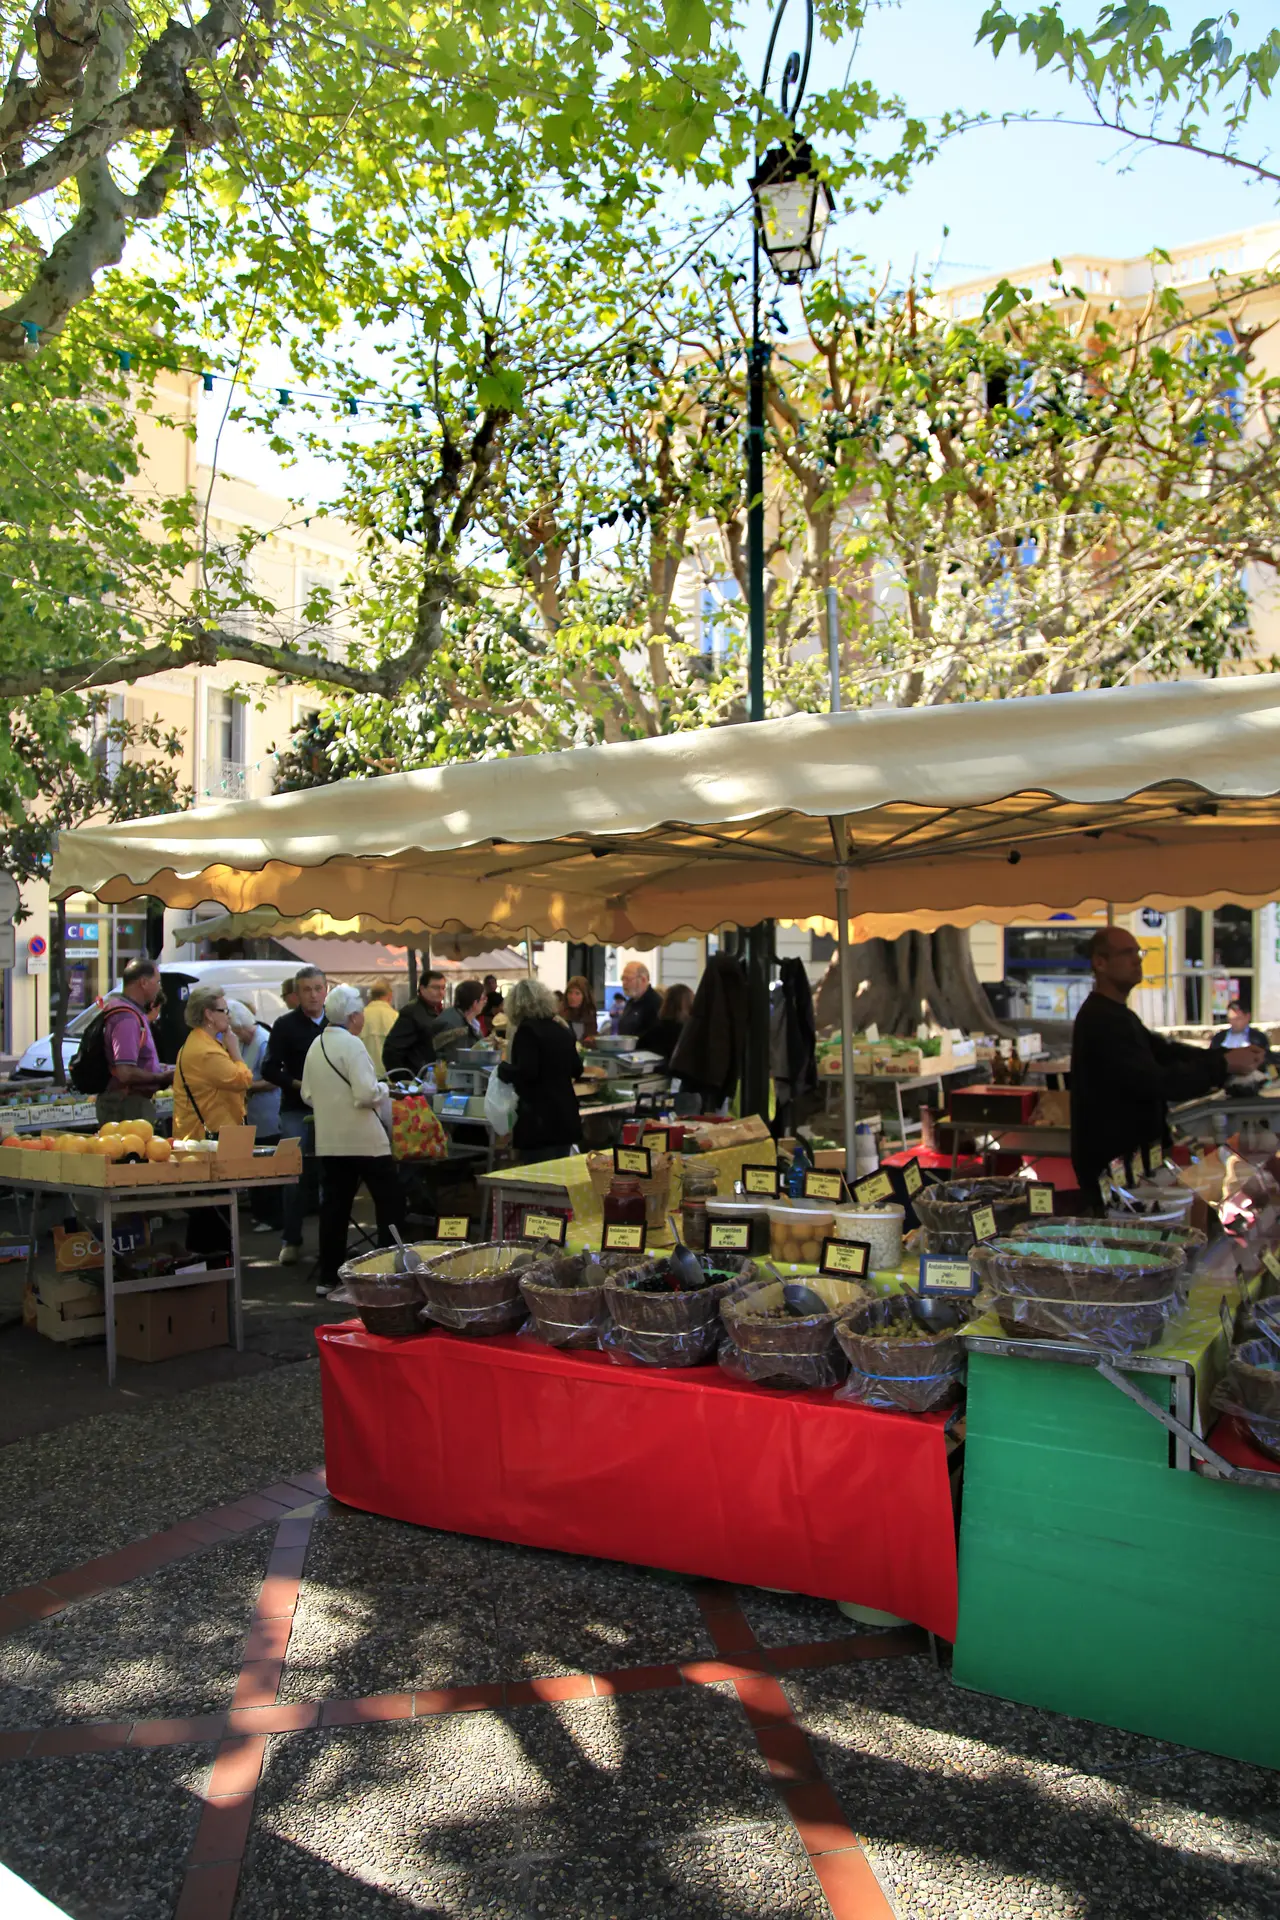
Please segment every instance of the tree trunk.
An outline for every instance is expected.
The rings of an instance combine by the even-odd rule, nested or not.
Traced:
[[[67,1025],[70,985],[67,962],[65,901],[56,901],[56,913],[50,929],[51,961],[50,982],[56,982],[56,989],[51,998],[52,1030],[51,1045],[54,1084],[59,1088],[66,1086],[66,1073],[63,1055],[63,1041]]]
[[[973,967],[967,931],[946,925],[932,934],[906,932],[893,942],[877,939],[853,946],[849,956],[855,989],[853,1016],[855,1030],[864,1031],[873,1024],[881,1034],[913,1035],[921,1022],[931,1019],[939,1027],[1009,1036],[1015,1029],[996,1017]],[[816,1021],[819,1028],[840,1026],[838,961],[834,958],[816,997]]]

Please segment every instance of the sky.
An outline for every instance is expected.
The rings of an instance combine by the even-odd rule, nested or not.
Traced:
[[[947,144],[906,193],[890,199],[875,217],[858,211],[839,217],[835,237],[899,281],[915,269],[942,285],[1078,252],[1125,258],[1194,242],[1280,218],[1276,197],[1219,163],[1184,153],[1127,150],[1105,130],[1053,124],[1052,116],[1082,121],[1088,114],[1082,93],[1007,48],[998,60],[973,42],[984,0],[903,0],[874,9],[853,54],[854,69],[928,119],[959,109],[972,113],[1036,112],[1043,123],[976,130]],[[220,467],[317,505],[333,482],[318,460],[284,469],[262,440],[228,422],[219,447]],[[759,67],[771,13],[764,0],[751,0],[743,44],[749,67]],[[1238,0],[1238,44],[1256,44],[1272,26],[1272,8]],[[220,385],[201,408],[198,447],[203,462],[211,457],[227,390]],[[815,52],[814,82],[844,70],[851,48]],[[1203,0],[1167,5],[1176,28],[1188,29],[1208,11]],[[783,54],[796,41],[789,28],[804,17],[798,0],[792,0],[778,47]],[[1065,0],[1064,13],[1073,22],[1094,17],[1095,0]],[[1260,122],[1253,151],[1262,150],[1267,130]],[[1280,129],[1280,109],[1272,109],[1271,125]]]

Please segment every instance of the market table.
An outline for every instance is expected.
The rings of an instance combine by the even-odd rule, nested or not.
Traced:
[[[41,1198],[55,1194],[66,1198],[70,1206],[88,1202],[102,1217],[104,1310],[108,1384],[115,1384],[116,1370],[115,1298],[120,1296],[209,1283],[212,1279],[225,1278],[229,1285],[234,1347],[243,1349],[242,1272],[238,1203],[241,1192],[295,1185],[297,1176],[202,1179],[187,1184],[124,1186],[79,1185],[61,1180],[43,1181],[18,1175],[5,1175],[5,1184],[31,1195],[31,1218],[26,1265],[26,1281],[31,1282],[36,1250],[37,1209]],[[128,1213],[167,1213],[212,1206],[230,1209],[231,1265],[227,1268],[212,1268],[186,1274],[169,1274],[118,1282],[114,1278],[113,1214],[117,1210]]]
[[[1014,1357],[979,1325],[970,1339],[959,1609],[953,1676],[961,1686],[1271,1767],[1280,1767],[1280,1689],[1273,1660],[1248,1651],[1270,1645],[1280,1584],[1280,1499],[1274,1491],[1207,1478],[1192,1468],[1185,1446],[1067,1347],[1051,1357]],[[1193,1287],[1187,1312],[1139,1362],[1121,1369],[1129,1382],[1200,1434],[1213,1422],[1210,1399],[1227,1350],[1217,1311],[1223,1287]]]
[[[618,1363],[603,1353],[561,1353],[523,1336],[468,1338],[440,1330],[402,1341],[373,1336],[356,1323],[318,1328],[329,1493],[352,1506],[419,1525],[859,1604],[898,1614],[950,1640],[955,1631],[956,1571],[947,1417],[885,1413],[837,1403],[830,1392],[781,1393],[732,1381],[714,1365],[684,1370],[651,1370]]]

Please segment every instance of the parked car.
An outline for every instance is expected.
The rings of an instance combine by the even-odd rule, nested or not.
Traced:
[[[283,981],[295,973],[299,963],[243,960],[217,961],[160,962],[165,1003],[156,1027],[156,1043],[161,1061],[173,1062],[187,1034],[182,1010],[192,989],[199,985],[216,985],[251,1008],[257,1017],[269,1025],[286,1010],[279,988]],[[52,1034],[39,1038],[28,1047],[14,1069],[12,1078],[51,1077],[53,1070]],[[70,1021],[63,1043],[63,1063],[67,1069],[79,1050],[80,1038],[99,1010],[99,1002],[77,1011]]]

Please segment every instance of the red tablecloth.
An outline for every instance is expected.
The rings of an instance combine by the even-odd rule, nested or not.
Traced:
[[[1210,1445],[1232,1465],[1260,1472],[1267,1472],[1280,1475],[1280,1462],[1257,1446],[1246,1427],[1233,1417],[1224,1415],[1212,1427],[1207,1437]]]
[[[868,1605],[954,1637],[957,1599],[956,1553],[943,1417],[882,1413],[835,1403],[830,1392],[782,1393],[733,1383],[715,1366],[670,1373],[620,1366],[601,1353],[563,1354],[521,1337],[468,1339],[441,1331],[411,1341],[382,1340],[355,1324],[318,1329],[329,1490],[344,1503],[415,1524]]]

